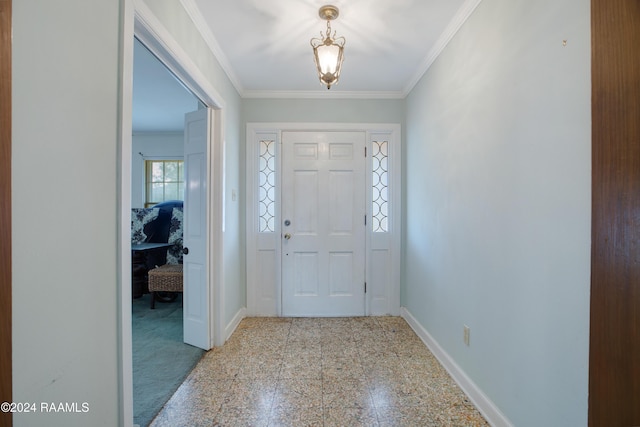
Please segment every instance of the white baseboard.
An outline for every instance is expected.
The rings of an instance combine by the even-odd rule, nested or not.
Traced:
[[[401,307],[401,317],[405,319],[410,326],[452,377],[462,390],[490,424],[495,427],[514,427],[509,420],[499,409],[466,374],[418,321],[413,316],[405,307]]]
[[[246,307],[242,307],[236,314],[231,321],[225,328],[225,337],[224,341],[226,342],[231,336],[235,330],[238,326],[242,319],[246,317]]]

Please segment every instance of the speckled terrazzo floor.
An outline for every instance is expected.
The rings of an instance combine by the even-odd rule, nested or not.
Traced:
[[[397,317],[362,317],[354,318],[245,318],[226,344],[207,353],[154,420],[150,426],[261,426],[265,427],[284,426],[368,426],[487,426],[486,422],[405,321]]]

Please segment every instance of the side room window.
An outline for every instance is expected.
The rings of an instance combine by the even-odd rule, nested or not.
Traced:
[[[170,200],[184,200],[184,160],[145,160],[145,207],[151,207],[158,203]]]

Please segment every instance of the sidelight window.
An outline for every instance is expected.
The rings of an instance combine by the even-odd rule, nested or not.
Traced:
[[[372,196],[372,232],[377,233],[388,232],[389,201],[388,192],[388,140],[378,141],[374,140],[372,143]]]
[[[271,233],[275,231],[275,140],[259,140],[259,189],[258,193],[259,209],[259,233]]]

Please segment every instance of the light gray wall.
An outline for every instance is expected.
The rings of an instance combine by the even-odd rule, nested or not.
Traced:
[[[173,0],[147,0],[146,2],[150,9],[171,34],[174,39],[209,80],[222,99],[223,105],[223,122],[225,138],[225,157],[224,161],[226,170],[225,178],[225,222],[223,230],[224,248],[224,291],[225,323],[229,323],[241,308],[246,307],[246,282],[244,264],[244,235],[243,208],[240,203],[240,188],[241,158],[244,163],[244,157],[240,157],[241,98],[217,60],[213,55],[180,2]],[[235,202],[231,196],[235,190],[237,196]]]
[[[17,402],[88,402],[89,413],[26,413],[14,415],[14,426],[114,426],[118,424],[118,325],[116,252],[117,222],[117,154],[119,95],[118,84],[120,6],[118,1],[76,0],[53,2],[46,0],[13,1],[12,134],[12,259],[13,399]]]
[[[119,50],[121,2],[24,0],[13,4],[13,137],[12,141],[13,283],[13,380],[14,400],[22,402],[89,402],[89,412],[81,414],[17,414],[14,419],[15,426],[113,426],[119,424],[118,362],[119,358],[117,243],[119,131],[120,102],[118,84],[122,62]],[[226,189],[239,188],[239,154],[240,98],[203,42],[195,37],[195,28],[177,1],[152,1],[164,22],[221,96],[224,104]],[[229,319],[245,304],[245,287],[240,246],[240,204],[229,200],[225,204],[225,310]]]
[[[562,1],[484,0],[407,98],[406,155],[406,235],[404,241],[404,272],[402,302],[466,373],[516,426],[587,426],[590,247],[590,29],[589,3],[577,0]],[[463,345],[463,324],[470,326],[470,347]]]
[[[369,100],[357,99],[244,99],[243,104],[243,118],[245,123],[254,122],[325,122],[382,123],[404,123],[404,100],[394,99],[373,99]]]
[[[184,134],[171,132],[157,133],[146,132],[144,133],[137,133],[132,136],[132,168],[131,179],[132,183],[131,208],[143,208],[145,201],[145,160],[149,160],[161,158],[172,159],[183,159],[184,155]]]
[[[586,425],[587,406],[590,165],[589,11],[584,2],[485,0],[406,100],[406,225],[403,303],[454,359],[516,425]],[[85,414],[26,414],[14,416],[15,426],[116,425],[118,412],[117,243],[118,46],[119,10],[118,2],[22,0],[13,4],[13,138],[12,149],[14,400],[42,402],[88,402],[91,410]],[[225,302],[227,322],[245,303],[243,206],[229,195],[243,188],[244,128],[245,122],[404,122],[404,100],[241,100],[215,59],[209,52],[177,1],[148,0],[150,7],[224,98],[226,147]],[[471,326],[471,347],[462,345],[462,323]]]

